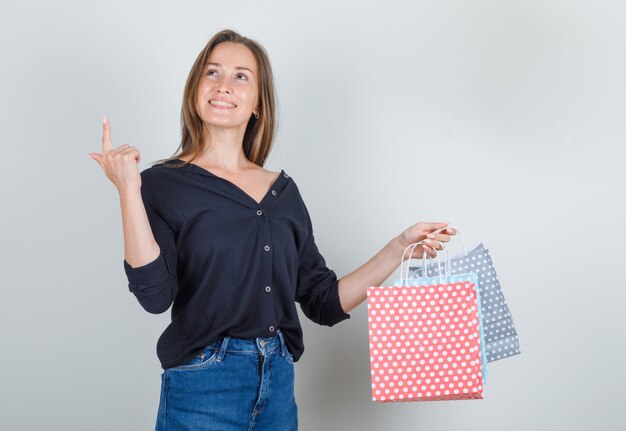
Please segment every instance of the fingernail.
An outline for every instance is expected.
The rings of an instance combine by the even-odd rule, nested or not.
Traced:
[[[103,119],[103,124],[105,124],[107,120],[107,116],[104,116]]]

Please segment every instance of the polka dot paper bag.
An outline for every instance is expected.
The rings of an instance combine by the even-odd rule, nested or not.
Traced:
[[[379,402],[425,401],[475,399],[483,399],[483,364],[480,339],[479,299],[476,288],[477,278],[475,272],[446,277],[442,275],[440,284],[428,279],[412,279],[412,283],[400,283],[393,286],[372,286],[367,288],[368,319],[372,400]]]

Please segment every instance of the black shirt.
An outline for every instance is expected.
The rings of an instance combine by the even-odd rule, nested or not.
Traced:
[[[163,369],[179,365],[191,359],[211,343],[226,335],[249,339],[274,336],[278,327],[283,333],[288,348],[297,362],[304,351],[303,335],[295,303],[299,303],[302,310],[309,319],[321,325],[331,326],[351,316],[343,311],[339,301],[337,275],[326,264],[315,243],[310,216],[294,180],[283,170],[259,203],[233,183],[195,164],[182,165],[178,159],[151,166],[141,172],[141,194],[153,234],[162,252],[153,262],[133,269],[124,258],[124,269],[129,282],[129,289],[146,311],[156,314],[166,312],[171,307],[171,321],[158,340],[156,350]]]

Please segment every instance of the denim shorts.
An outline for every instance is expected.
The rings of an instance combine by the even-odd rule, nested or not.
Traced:
[[[297,408],[294,393],[294,367],[293,356],[287,349],[282,333],[279,328],[275,337],[247,339],[226,336],[206,347],[200,354],[183,364],[163,370],[161,378],[161,392],[155,431],[211,430],[228,431],[260,431],[269,430],[293,431],[298,429]]]

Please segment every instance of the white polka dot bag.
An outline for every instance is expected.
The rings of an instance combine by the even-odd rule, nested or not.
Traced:
[[[370,286],[367,290],[367,297],[372,399],[377,402],[432,401],[483,399],[483,364],[486,364],[481,347],[480,305],[477,289],[478,279],[476,273],[452,274],[442,272],[436,277],[424,277],[408,279],[408,259],[406,277],[403,270],[404,257],[408,248],[417,246],[425,241],[410,244],[403,254],[400,267],[401,278],[391,286]]]
[[[454,274],[466,273],[470,271],[478,274],[479,297],[484,320],[485,349],[488,362],[493,362],[497,360],[520,354],[520,349],[518,335],[514,325],[512,316],[504,296],[488,249],[481,243],[468,252],[462,237],[457,228],[457,233],[463,244],[463,254],[448,259],[452,266],[434,267],[426,271],[438,276],[442,270]],[[426,259],[421,267],[409,267],[409,280],[416,277],[421,277],[426,264]],[[441,228],[438,232],[447,228]]]

